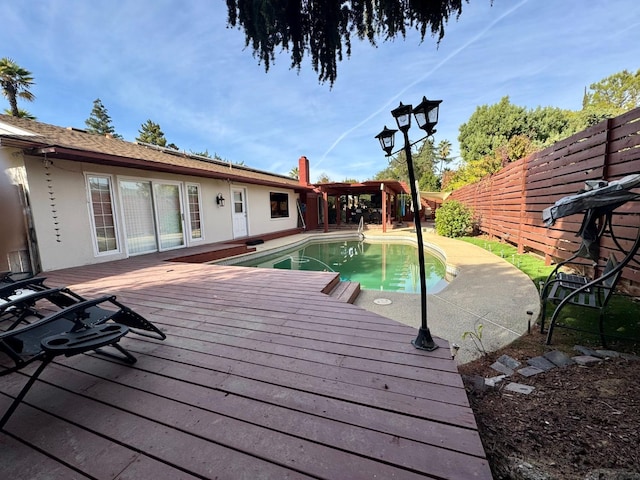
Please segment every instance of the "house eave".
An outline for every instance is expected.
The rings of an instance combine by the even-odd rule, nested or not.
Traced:
[[[234,173],[230,165],[229,172],[203,169],[179,165],[175,165],[108,154],[100,152],[79,150],[57,146],[46,146],[26,149],[25,154],[32,156],[40,156],[49,159],[61,159],[86,163],[138,169],[149,171],[169,173],[225,180],[242,183],[289,189],[299,192],[311,192],[313,188],[301,185],[248,177]]]

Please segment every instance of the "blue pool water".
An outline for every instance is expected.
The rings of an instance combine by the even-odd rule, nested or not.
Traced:
[[[417,247],[411,244],[395,243],[369,243],[365,241],[340,241],[324,243],[309,243],[303,246],[234,264],[240,266],[297,270],[324,271],[339,272],[341,280],[359,282],[362,289],[411,293],[419,293],[420,287]],[[428,293],[434,293],[445,286],[445,266],[439,259],[425,252],[426,285]]]

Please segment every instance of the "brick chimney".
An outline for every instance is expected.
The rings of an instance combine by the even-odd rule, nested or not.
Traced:
[[[309,161],[306,156],[301,156],[299,159],[298,174],[299,172],[299,183],[302,185],[309,185],[310,174],[309,169]]]

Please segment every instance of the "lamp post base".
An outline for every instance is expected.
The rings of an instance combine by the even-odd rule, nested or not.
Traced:
[[[422,326],[419,330],[418,335],[415,339],[411,341],[415,348],[428,351],[432,351],[437,349],[438,345],[435,344],[428,328],[422,328]]]

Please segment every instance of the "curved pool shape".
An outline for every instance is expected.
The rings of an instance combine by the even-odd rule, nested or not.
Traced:
[[[233,265],[239,266],[301,270],[339,272],[341,280],[359,282],[362,289],[410,293],[419,293],[420,286],[417,247],[412,244],[384,242],[369,243],[365,241],[334,241],[332,242],[313,242],[276,253],[242,261]],[[425,275],[428,293],[435,293],[446,286],[444,265],[439,259],[425,252]]]

